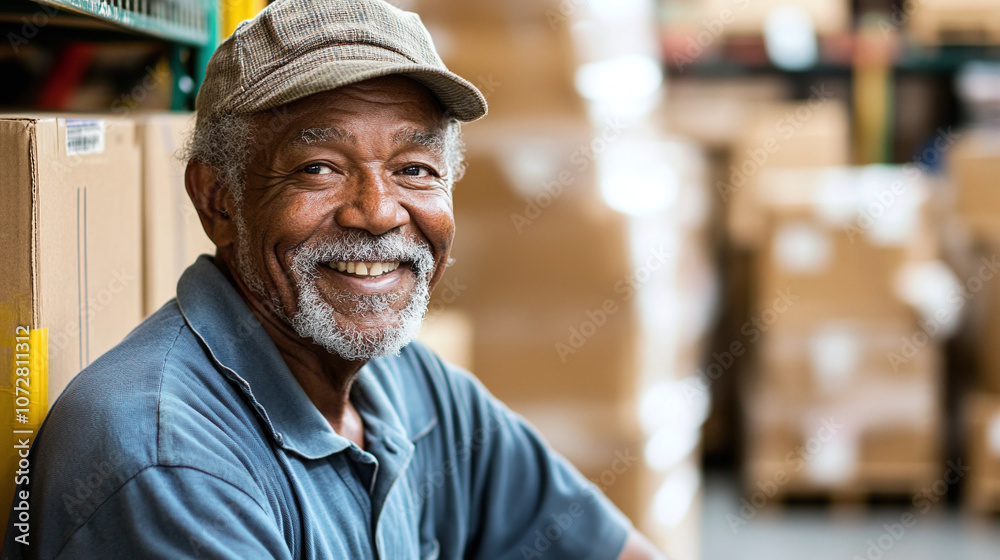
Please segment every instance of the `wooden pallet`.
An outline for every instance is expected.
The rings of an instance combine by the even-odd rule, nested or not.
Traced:
[[[941,477],[940,466],[933,462],[909,464],[861,464],[851,479],[835,485],[823,485],[800,476],[794,477],[788,483],[778,487],[778,491],[768,498],[765,510],[769,507],[804,504],[826,506],[835,511],[863,510],[877,504],[892,503],[909,507],[913,505],[914,497],[928,488]],[[752,477],[756,480],[774,480],[767,474],[782,466],[778,463],[751,465],[747,472],[748,478]],[[761,489],[755,482],[745,481],[744,497],[748,499]],[[946,499],[940,496],[939,503],[943,503]]]

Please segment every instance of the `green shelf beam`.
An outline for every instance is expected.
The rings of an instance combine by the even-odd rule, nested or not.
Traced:
[[[194,96],[203,80],[208,61],[220,41],[220,9],[218,0],[30,0],[46,9],[55,9],[87,19],[98,21],[123,30],[144,36],[164,40],[173,44],[169,57],[174,82],[173,86],[172,107],[175,111],[189,108],[193,103]]]
[[[218,32],[212,33],[211,21],[217,22],[217,4],[209,0],[32,0],[36,3],[73,13],[90,17],[141,34],[195,47],[214,47],[213,40],[218,41]]]

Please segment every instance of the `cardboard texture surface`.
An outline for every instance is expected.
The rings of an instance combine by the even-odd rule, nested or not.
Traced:
[[[174,113],[140,115],[136,120],[142,144],[143,251],[144,288],[143,293],[143,315],[151,314],[176,295],[176,285],[182,273],[202,253],[215,254],[215,247],[204,231],[197,213],[185,189],[184,178],[186,164],[178,156],[194,123],[193,114]]]
[[[33,337],[32,359],[47,362],[47,375],[36,381],[47,385],[47,403],[34,409],[28,422],[17,422],[8,401],[0,405],[0,421],[19,429],[40,424],[42,414],[80,370],[121,340],[141,320],[141,299],[139,163],[140,152],[131,120],[81,117],[27,116],[0,116],[0,195],[4,200],[0,225],[0,260],[5,266],[5,280],[0,286],[0,334],[3,338],[3,363],[15,365],[15,332],[18,325],[42,334]],[[0,389],[11,392],[16,369],[5,367]],[[1,475],[3,481],[14,481],[12,470]],[[46,369],[40,365],[36,369],[40,375]]]

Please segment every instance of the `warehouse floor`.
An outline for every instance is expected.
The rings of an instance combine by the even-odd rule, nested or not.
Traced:
[[[731,477],[710,474],[706,480],[702,541],[702,560],[938,560],[945,558],[968,560],[995,560],[1000,557],[1000,519],[984,520],[965,516],[955,508],[941,507],[924,514],[901,507],[885,507],[833,516],[828,509],[817,506],[802,506],[783,509],[777,507],[755,515],[744,525],[739,525],[735,531],[731,528],[729,514],[740,517],[740,489]],[[917,523],[904,532],[894,531],[900,538],[893,537],[884,526],[898,524],[906,511],[913,512]]]

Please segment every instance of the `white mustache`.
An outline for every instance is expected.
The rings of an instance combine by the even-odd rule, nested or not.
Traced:
[[[316,275],[316,267],[321,264],[340,261],[369,262],[409,262],[414,265],[415,273],[428,273],[433,266],[433,255],[427,243],[416,239],[408,238],[397,232],[378,236],[359,231],[352,231],[340,238],[327,240],[298,250],[294,257],[294,266],[297,271],[303,272],[312,271],[312,275]]]

